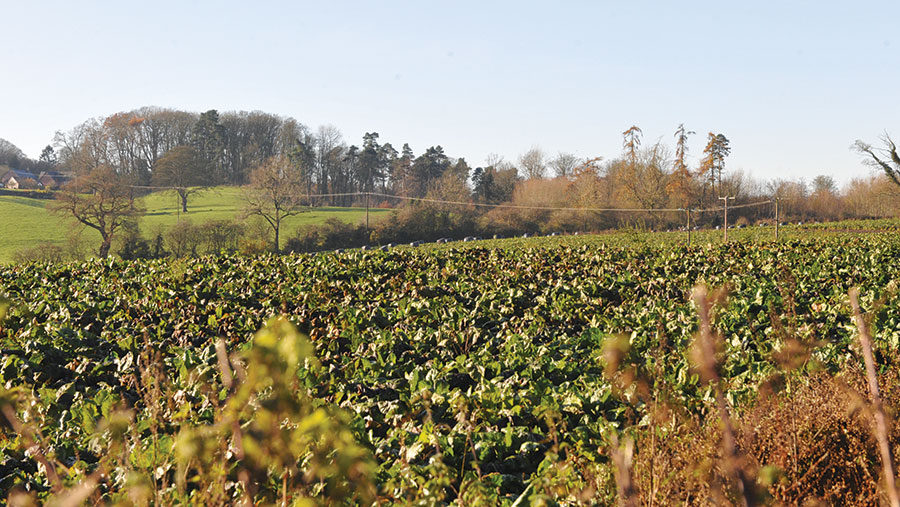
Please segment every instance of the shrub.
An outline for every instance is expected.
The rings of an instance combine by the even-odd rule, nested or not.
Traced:
[[[117,253],[123,259],[127,260],[144,259],[153,257],[150,243],[141,236],[139,228],[136,224],[128,224],[125,228],[121,241],[121,245]]]
[[[444,207],[440,205],[427,204],[406,207],[393,213],[389,219],[378,224],[372,234],[372,240],[377,243],[397,242],[402,243],[418,240],[429,241],[444,237],[459,237],[479,234],[473,210]]]
[[[352,247],[357,247],[367,243],[367,236],[365,226],[349,224],[339,219],[332,217],[321,224],[308,226],[298,231],[296,236],[288,240],[284,251],[298,253]]]
[[[215,220],[207,222],[200,227],[202,235],[206,242],[207,252],[214,253],[232,251],[237,250],[240,239],[244,233],[244,226],[239,223],[222,220]]]
[[[14,255],[14,260],[18,263],[43,262],[60,262],[66,260],[68,256],[63,246],[48,242],[44,242],[35,246],[18,251]]]
[[[203,236],[201,233],[201,227],[195,227],[189,219],[185,219],[169,229],[165,235],[165,241],[169,251],[176,257],[196,256],[200,245],[203,240]]]

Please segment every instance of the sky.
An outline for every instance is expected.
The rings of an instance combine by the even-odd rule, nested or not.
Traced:
[[[873,172],[850,147],[857,138],[876,144],[885,131],[900,139],[900,1],[600,1],[584,2],[476,1],[282,2],[264,1],[40,1],[0,0],[0,46],[5,60],[0,78],[0,135],[35,159],[59,130],[66,131],[87,120],[150,105],[192,111],[258,110],[294,118],[312,129],[325,124],[339,128],[348,144],[361,144],[363,133],[374,131],[397,148],[408,142],[417,155],[434,144],[478,167],[493,152],[513,161],[530,148],[610,159],[622,154],[622,132],[634,124],[643,129],[644,145],[659,141],[672,146],[679,123],[698,133],[689,139],[689,162],[697,166],[709,132],[722,133],[732,142],[726,170],[741,170],[757,179],[833,177],[839,184]]]

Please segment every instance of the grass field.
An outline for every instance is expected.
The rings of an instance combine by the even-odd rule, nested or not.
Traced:
[[[83,239],[92,250],[99,242],[99,234],[92,230],[73,226],[72,220],[52,214],[46,208],[53,200],[36,199],[14,196],[0,196],[0,254],[0,264],[13,261],[17,252],[45,243],[66,245],[74,232],[81,231]],[[188,213],[182,213],[176,194],[170,191],[156,192],[141,199],[141,204],[146,211],[140,221],[141,232],[149,238],[186,219],[198,225],[213,220],[232,220],[239,216],[242,205],[241,190],[236,187],[217,187],[189,198]],[[365,210],[361,208],[340,208],[327,207],[315,209],[287,219],[281,238],[289,238],[301,227],[324,222],[328,218],[336,217],[348,223],[360,223],[365,220]],[[387,216],[390,210],[370,209],[370,222]]]

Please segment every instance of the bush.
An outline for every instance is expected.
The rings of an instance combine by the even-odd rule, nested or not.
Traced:
[[[417,240],[430,241],[443,237],[458,237],[478,234],[478,230],[474,211],[456,208],[451,209],[438,205],[426,204],[405,207],[393,213],[389,219],[378,224],[372,234],[372,240],[377,243],[386,243],[391,242],[404,243]]]
[[[202,235],[206,242],[207,253],[216,253],[234,251],[238,249],[240,239],[244,233],[244,226],[239,223],[222,220],[208,221],[200,227]]]
[[[285,246],[285,251],[296,253],[335,249],[338,248],[357,247],[368,243],[365,226],[349,224],[333,217],[326,220],[323,224],[308,226],[300,230],[295,237],[289,239]]]
[[[239,239],[237,247],[239,252],[243,255],[253,256],[264,253],[272,249],[272,242],[270,238],[270,229],[263,219],[257,217],[254,219],[249,219],[241,223],[243,234]]]
[[[67,259],[65,248],[56,244],[48,242],[44,242],[32,247],[15,252],[14,259],[17,263],[44,262],[61,262]]]
[[[179,257],[196,256],[200,245],[203,240],[202,228],[198,226],[194,226],[189,219],[185,219],[169,229],[165,235],[165,241],[168,248],[172,255]]]
[[[135,223],[126,225],[124,234],[121,240],[121,245],[118,251],[118,255],[125,260],[145,259],[153,257],[150,243],[145,239],[141,237],[139,228]]]

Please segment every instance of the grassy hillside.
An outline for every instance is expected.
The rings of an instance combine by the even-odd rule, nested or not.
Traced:
[[[54,201],[6,195],[0,197],[0,253],[0,263],[7,263],[14,260],[16,252],[45,243],[67,245],[74,229],[72,220],[51,214],[46,207]],[[153,193],[141,199],[141,204],[146,210],[140,221],[141,230],[145,236],[150,237],[187,218],[197,225],[213,220],[232,220],[239,216],[242,208],[241,189],[234,187],[218,187],[190,197],[187,213],[182,214],[176,193],[169,191]],[[324,222],[328,218],[336,217],[348,223],[360,223],[365,220],[365,208],[316,208],[287,220],[282,235],[284,239],[291,237],[300,227]],[[92,249],[99,243],[99,235],[90,228],[82,232],[82,240]],[[375,221],[386,216],[389,210],[379,209],[370,209],[370,221]]]

